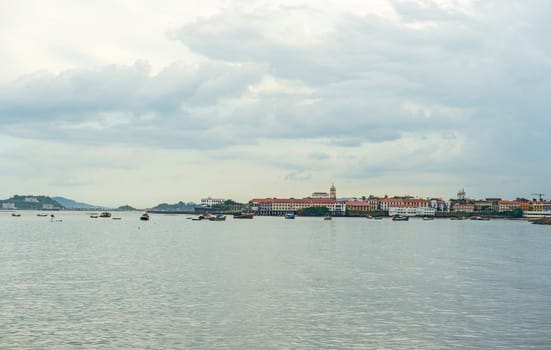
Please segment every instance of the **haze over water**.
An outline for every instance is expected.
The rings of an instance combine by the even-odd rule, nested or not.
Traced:
[[[84,213],[59,212],[55,215],[64,222],[55,222],[24,212],[21,218],[11,218],[7,212],[0,215],[0,348],[58,349],[62,348],[235,349],[411,349],[415,348],[432,349],[551,349],[551,228],[522,222],[497,220],[488,222],[439,220],[399,222],[341,218],[325,221],[320,218],[299,218],[290,221],[277,217],[256,217],[252,220],[235,220],[228,218],[226,222],[195,222],[180,216],[153,215],[150,222],[139,222],[139,213],[122,213],[122,220],[91,219]]]

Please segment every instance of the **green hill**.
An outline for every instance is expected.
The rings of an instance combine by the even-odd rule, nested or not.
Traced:
[[[4,200],[0,200],[0,208],[5,209],[30,210],[59,210],[64,208],[61,204],[51,198],[47,196],[21,195],[14,195],[13,197]]]

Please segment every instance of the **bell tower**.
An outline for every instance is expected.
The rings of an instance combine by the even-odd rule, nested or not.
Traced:
[[[334,185],[334,182],[330,188],[330,198],[332,199],[336,199],[336,189]]]

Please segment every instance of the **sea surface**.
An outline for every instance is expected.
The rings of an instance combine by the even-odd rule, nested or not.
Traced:
[[[251,220],[235,220],[230,217],[224,222],[191,221],[187,215],[152,215],[149,222],[138,221],[141,213],[113,213],[122,220],[92,219],[87,212],[56,212],[54,222],[48,217],[37,217],[35,212],[21,212],[22,217],[11,217],[10,213],[0,212],[0,349],[551,349],[551,226],[539,226],[520,221],[454,221],[448,220],[393,222],[389,219],[379,221],[360,218],[338,218],[328,221],[318,218],[255,217]]]

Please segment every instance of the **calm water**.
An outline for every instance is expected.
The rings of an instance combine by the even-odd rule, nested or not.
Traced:
[[[399,222],[341,218],[330,221],[310,218],[285,219],[261,217],[250,220],[228,220],[224,222],[196,222],[181,216],[152,215],[150,222],[139,222],[139,213],[124,213],[121,220],[91,219],[84,213],[55,213],[64,222],[55,222],[23,212],[19,219],[0,212],[0,348],[58,349],[62,348],[239,349],[551,349],[551,227],[512,221],[481,222],[440,220]]]

